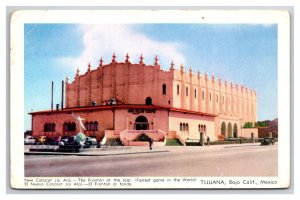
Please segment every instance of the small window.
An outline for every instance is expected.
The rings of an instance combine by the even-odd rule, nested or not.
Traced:
[[[186,96],[188,96],[188,87],[186,87]]]
[[[186,127],[186,131],[189,131],[189,126],[187,122]]]
[[[194,93],[196,99],[197,97],[197,90],[195,88]]]
[[[162,87],[162,94],[164,94],[165,96],[166,92],[166,84],[163,84]]]
[[[183,129],[183,126],[181,122],[180,124],[180,131],[184,130]]]
[[[202,92],[202,97],[203,101],[205,99],[205,95],[203,90]]]
[[[177,85],[177,95],[179,95],[180,87],[181,86]]]
[[[185,123],[183,123],[183,131],[187,130],[186,129]]]
[[[211,101],[211,92],[210,94],[210,103]]]

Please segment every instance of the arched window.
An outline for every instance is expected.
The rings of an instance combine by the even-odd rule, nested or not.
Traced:
[[[185,123],[183,123],[183,131],[187,130],[186,129]]]
[[[210,103],[211,101],[211,92],[210,94]]]
[[[238,137],[238,130],[236,122],[234,125],[233,133],[233,137],[236,138]]]
[[[98,122],[96,120],[94,123],[94,130],[97,131],[98,131]]]
[[[188,96],[188,87],[186,87],[186,96]]]
[[[180,90],[180,86],[178,84],[177,86],[177,95],[179,95]]]
[[[55,123],[52,123],[52,131],[55,132],[55,125],[56,127]]]
[[[221,134],[224,136],[226,136],[226,126],[225,122],[222,122],[221,129]]]
[[[44,132],[47,132],[48,130],[48,123],[45,123],[44,126]]]
[[[166,92],[166,84],[163,84],[162,87],[162,94],[164,94],[165,96]]]
[[[218,104],[218,95],[217,93],[217,97],[216,100]]]
[[[197,97],[197,90],[195,88],[194,93],[196,99]]]
[[[199,123],[198,128],[199,133],[201,131],[201,127]]]
[[[76,131],[76,125],[74,121],[71,125],[71,130],[69,131]]]
[[[181,122],[180,124],[180,131],[184,130],[183,129],[183,126]]]
[[[228,137],[231,138],[232,136],[232,125],[229,121],[228,128]]]
[[[189,126],[187,122],[186,127],[186,131],[189,131]]]
[[[152,105],[152,101],[151,97],[147,97],[145,101],[145,104],[148,105]]]
[[[203,90],[202,92],[202,98],[204,101],[205,98],[205,94]]]
[[[204,132],[206,132],[206,125],[204,125],[203,128]]]
[[[86,122],[85,125],[86,130],[89,131],[89,122]]]

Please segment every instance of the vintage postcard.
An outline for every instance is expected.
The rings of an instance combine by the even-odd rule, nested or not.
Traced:
[[[283,10],[92,10],[18,10],[11,15],[10,49],[11,139],[10,147],[11,187],[17,189],[159,189],[182,188],[188,189],[213,188],[286,188],[290,186],[290,38],[290,14]]]

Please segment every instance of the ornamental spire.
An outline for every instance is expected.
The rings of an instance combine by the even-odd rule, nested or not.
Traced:
[[[91,70],[91,66],[90,61],[88,65],[88,70],[86,71],[90,72]]]
[[[191,65],[189,71],[191,76],[193,73],[192,66]]]
[[[181,73],[185,72],[184,71],[184,67],[182,62],[180,68]]]
[[[69,83],[69,79],[70,79],[68,75],[66,78],[66,83]]]
[[[102,56],[99,61],[99,66],[100,68],[103,64],[103,61]]]
[[[142,53],[140,57],[140,62],[138,63],[143,64],[144,64],[143,59],[144,59]]]
[[[174,64],[172,59],[170,66],[170,70],[174,70]]]
[[[116,61],[116,54],[114,53],[112,57],[112,63],[115,63]]]
[[[159,64],[159,60],[157,55],[156,54],[154,61],[155,61],[154,64],[156,66],[160,65]]]
[[[129,59],[130,58],[128,54],[127,52],[125,62],[128,63],[130,62]]]
[[[76,77],[79,76],[80,71],[78,66],[76,73]]]
[[[200,69],[198,67],[197,76],[199,80],[201,76],[201,74]]]

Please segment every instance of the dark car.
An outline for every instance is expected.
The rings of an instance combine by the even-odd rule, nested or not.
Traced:
[[[80,148],[81,150],[81,146],[76,140],[76,136],[72,136],[68,137],[67,141],[65,140],[63,141],[62,139],[59,145],[59,151],[76,152],[78,152]]]
[[[261,141],[261,145],[270,145],[270,144],[274,145],[275,140],[273,139],[275,138],[265,138]]]
[[[69,136],[62,136],[60,140],[60,142],[64,143],[68,143],[67,142],[69,138]]]
[[[53,145],[53,141],[54,142],[52,138],[46,136],[44,143],[46,145]]]
[[[86,140],[84,144],[85,148],[88,148],[97,146],[97,141],[95,137],[94,139],[91,135],[90,137],[86,137]]]
[[[59,144],[61,140],[62,136],[57,136],[53,138],[53,145],[59,145]]]

